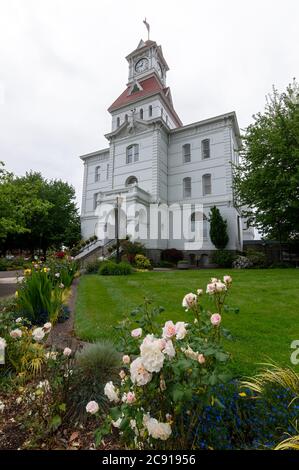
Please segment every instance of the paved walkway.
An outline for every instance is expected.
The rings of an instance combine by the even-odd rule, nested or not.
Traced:
[[[11,296],[15,293],[18,279],[22,279],[23,278],[19,276],[21,276],[22,272],[18,271],[0,271],[0,298],[3,297]]]

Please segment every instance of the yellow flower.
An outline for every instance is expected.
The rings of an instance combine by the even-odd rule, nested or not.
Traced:
[[[240,392],[239,395],[241,397],[245,397],[248,395],[244,392]]]
[[[19,292],[17,290],[15,293],[15,297],[18,298],[19,294]]]
[[[30,275],[31,273],[31,269],[25,269],[24,271],[24,275]]]
[[[43,272],[47,273],[48,271],[49,273],[50,269],[45,267],[44,269],[43,267]]]

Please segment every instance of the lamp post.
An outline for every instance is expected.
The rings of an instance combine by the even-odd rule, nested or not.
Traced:
[[[119,230],[119,204],[121,200],[122,199],[118,196],[116,197],[115,212],[115,228],[116,246],[116,262],[119,263],[120,261],[120,249]]]

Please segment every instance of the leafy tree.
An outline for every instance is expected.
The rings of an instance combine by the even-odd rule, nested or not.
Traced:
[[[67,183],[60,180],[45,180],[40,173],[31,172],[22,177],[16,177],[11,174],[2,174],[2,180],[0,186],[0,208],[5,205],[4,196],[10,195],[9,206],[13,207],[12,211],[6,210],[7,218],[1,217],[0,222],[0,228],[6,226],[6,231],[2,230],[6,248],[17,248],[28,249],[32,252],[36,249],[40,249],[45,253],[50,247],[60,248],[62,244],[70,246],[77,242],[81,238],[80,227],[80,221],[75,201],[75,189]]]
[[[1,165],[0,170],[0,241],[5,241],[9,236],[13,236],[17,234],[24,234],[30,232],[27,222],[28,218],[39,217],[43,214],[46,214],[50,206],[49,202],[40,200],[37,188],[31,186],[28,181],[21,185],[17,184],[17,178],[11,173],[6,171],[2,162],[0,162]]]
[[[273,86],[273,93],[267,97],[264,113],[255,114],[253,124],[248,126],[243,137],[243,148],[241,154],[241,163],[235,170],[235,181],[234,186],[237,203],[245,208],[242,213],[248,218],[248,222],[254,224],[268,239],[277,239],[281,242],[298,237],[299,229],[299,90],[298,83],[294,80],[281,95]]]
[[[228,243],[229,239],[227,231],[227,221],[223,219],[219,210],[216,206],[211,208],[210,215],[210,237],[212,242],[217,249],[224,249]]]

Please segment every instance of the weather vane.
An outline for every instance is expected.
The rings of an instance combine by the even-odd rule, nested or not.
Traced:
[[[146,17],[143,22],[145,25],[148,32],[148,41],[150,38],[150,26],[146,19]]]

